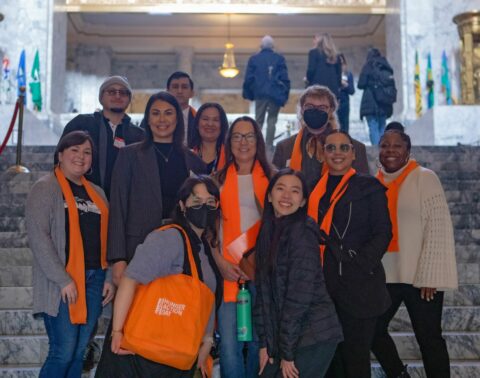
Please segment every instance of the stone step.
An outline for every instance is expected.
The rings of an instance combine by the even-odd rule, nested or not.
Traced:
[[[28,248],[0,248],[0,266],[31,266],[33,257],[31,250]]]
[[[0,287],[0,309],[28,309],[32,307],[32,287],[21,287],[17,286],[15,287]],[[480,306],[480,284],[464,284],[459,286],[458,290],[446,292],[444,299],[444,306]]]
[[[472,361],[450,360],[450,368],[451,378],[476,378],[480,377],[480,361]],[[426,376],[422,361],[416,360],[403,360],[404,364],[408,364],[408,372],[412,378],[425,378]],[[387,378],[383,370],[377,362],[372,362],[372,378]]]
[[[47,356],[48,350],[48,339],[46,335],[37,335],[35,336],[0,336],[0,365],[23,364],[42,364]],[[103,345],[104,336],[96,336],[95,339],[101,348]]]
[[[7,310],[0,310],[0,335],[5,336],[24,336],[45,335],[46,333],[43,320],[34,318],[30,309],[26,310],[20,310],[11,309]],[[107,331],[109,319],[101,317],[99,323],[97,334],[102,335]]]
[[[480,360],[480,332],[444,332],[443,336],[446,341],[450,359],[473,360]],[[421,359],[421,354],[413,332],[391,332],[391,335],[397,347],[401,360],[405,359],[417,360]]]
[[[461,262],[468,263],[480,263],[480,245],[477,243],[470,243],[466,244],[457,242],[455,246],[457,263]]]
[[[456,241],[463,244],[474,243],[478,244],[480,248],[480,229],[454,229],[454,235],[455,241]]]
[[[23,365],[0,365],[0,378],[37,378],[40,372],[41,366],[40,364],[25,364]],[[94,378],[95,374],[95,369],[93,369],[88,373],[83,373],[81,378]]]
[[[24,232],[16,232],[0,231],[0,248],[24,248],[28,247],[28,243],[27,234]]]
[[[442,321],[442,328],[444,332],[456,332],[460,331],[464,332],[473,331],[480,331],[480,307],[470,306],[446,306],[443,308]],[[410,319],[407,310],[404,306],[401,306],[390,323],[389,331],[394,332],[411,332],[413,331]]]

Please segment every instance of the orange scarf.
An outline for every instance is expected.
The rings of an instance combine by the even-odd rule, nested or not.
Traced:
[[[387,188],[386,194],[388,202],[388,207],[391,221],[392,225],[392,232],[393,236],[387,250],[389,252],[399,252],[398,233],[398,220],[397,213],[398,197],[401,186],[404,181],[412,171],[418,167],[418,163],[414,160],[410,160],[401,174],[395,179],[388,183],[385,182],[385,178],[383,172],[379,170],[376,176],[379,181]]]
[[[55,174],[68,208],[69,232],[69,257],[66,270],[72,278],[75,283],[78,293],[77,303],[69,305],[69,313],[72,324],[85,324],[87,319],[86,293],[85,282],[85,268],[83,242],[80,227],[77,205],[70,186],[61,169],[58,166],[55,170]],[[101,265],[103,269],[107,268],[106,254],[108,219],[108,208],[102,197],[98,194],[88,181],[82,176],[81,181],[86,190],[88,195],[98,208],[101,214]]]
[[[329,235],[333,219],[334,210],[335,206],[346,191],[348,187],[348,182],[351,177],[357,173],[354,168],[350,168],[348,172],[344,175],[342,179],[335,189],[330,199],[330,205],[325,215],[322,220],[320,227],[327,235]],[[321,198],[325,195],[329,174],[324,174],[315,187],[309,197],[308,214],[311,217],[318,223],[318,211]],[[321,245],[320,250],[322,265],[325,251],[325,245]]]
[[[226,260],[237,265],[243,254],[253,248],[255,245],[260,226],[260,221],[257,222],[245,232],[242,234],[241,227],[237,169],[233,163],[227,168],[227,171],[224,184],[220,196],[220,203],[223,215],[223,255]],[[262,168],[259,162],[255,161],[252,172],[252,178],[254,189],[255,197],[257,201],[263,209],[264,200],[269,181]],[[224,280],[224,298],[225,302],[235,302],[238,289],[237,283]]]
[[[302,160],[303,156],[302,151],[302,147],[301,145],[303,136],[304,128],[302,128],[297,135],[291,155],[289,167],[295,170],[300,171],[302,170]],[[318,146],[315,146],[315,148],[309,148],[315,151],[315,157],[321,162],[323,154],[318,155],[321,150],[318,150]],[[322,161],[322,168],[321,175],[323,176],[327,171],[327,165]],[[312,137],[307,144],[312,144],[312,142],[317,143],[316,138]]]

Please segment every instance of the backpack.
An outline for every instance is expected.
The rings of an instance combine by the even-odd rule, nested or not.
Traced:
[[[397,98],[397,90],[395,84],[394,76],[391,70],[385,66],[381,64],[374,64],[372,73],[373,79],[373,84],[371,87],[374,98],[377,104],[391,106],[396,102]]]

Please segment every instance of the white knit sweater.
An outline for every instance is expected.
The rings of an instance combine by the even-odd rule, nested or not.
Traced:
[[[422,167],[418,167],[410,173],[401,186],[399,193],[397,211],[399,238],[399,252],[387,252],[382,260],[386,273],[387,283],[402,283],[411,284],[416,287],[431,287],[439,290],[456,289],[458,284],[453,232],[452,224],[448,207],[443,189],[439,180],[434,172]],[[401,174],[404,168],[392,174],[383,171],[386,182],[390,182]]]

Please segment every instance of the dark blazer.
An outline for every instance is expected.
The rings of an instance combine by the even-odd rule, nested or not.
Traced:
[[[381,260],[392,237],[390,217],[385,193],[386,189],[377,179],[371,176],[357,174],[350,179],[347,190],[335,206],[332,225],[324,257],[324,274],[328,290],[336,305],[353,316],[359,318],[366,318],[378,316],[384,313],[391,303],[387,289],[384,269]],[[326,211],[321,200],[319,208],[319,225]],[[349,249],[354,251],[353,258],[348,253]],[[338,234],[344,235],[342,240]]]
[[[112,176],[110,203],[107,256],[108,261],[123,260],[130,261],[138,244],[142,243],[147,235],[152,231],[162,225],[162,191],[156,154],[152,144],[144,148],[143,143],[136,143],[121,150],[117,159]],[[185,150],[185,158],[187,169],[192,172],[198,174],[206,173],[206,166],[198,157],[188,150]]]
[[[110,183],[105,183],[105,173],[107,169],[112,171],[113,167],[107,167],[107,143],[114,143],[110,139],[108,141],[106,127],[110,127],[104,123],[103,112],[95,112],[92,114],[80,114],[67,123],[62,133],[62,137],[71,132],[80,130],[88,132],[92,138],[95,145],[92,164],[92,174],[87,177],[90,181],[103,188],[108,187]],[[128,145],[142,141],[144,137],[144,131],[140,128],[133,125],[129,116],[125,115],[122,120],[123,134],[125,144]]]
[[[297,134],[292,136],[279,142],[276,146],[272,161],[273,164],[279,169],[285,168],[287,166],[287,162],[291,157]],[[354,139],[353,142],[356,158],[353,163],[353,167],[360,173],[369,174],[368,159],[367,160],[366,148],[364,144]]]
[[[341,84],[341,78],[342,70],[340,60],[337,56],[337,62],[333,64],[329,63],[325,54],[319,51],[317,47],[309,51],[308,58],[308,64],[306,76],[308,82],[307,87],[316,84],[328,87],[334,95],[338,97]]]
[[[301,216],[298,213],[276,221],[275,239],[280,235],[274,247],[276,251],[275,268],[270,274],[263,269],[257,268],[269,257],[260,255],[258,247],[257,252],[256,286],[257,294],[254,310],[254,321],[261,345],[267,347],[269,356],[274,358],[285,359],[290,361],[295,359],[296,349],[324,342],[335,343],[342,340],[342,330],[332,301],[327,291],[320,261],[319,246],[319,228],[312,218]]]
[[[196,113],[196,111],[193,107],[189,106],[188,121],[188,125],[185,125],[185,133],[188,148],[192,148],[193,141],[194,135],[194,121]]]

